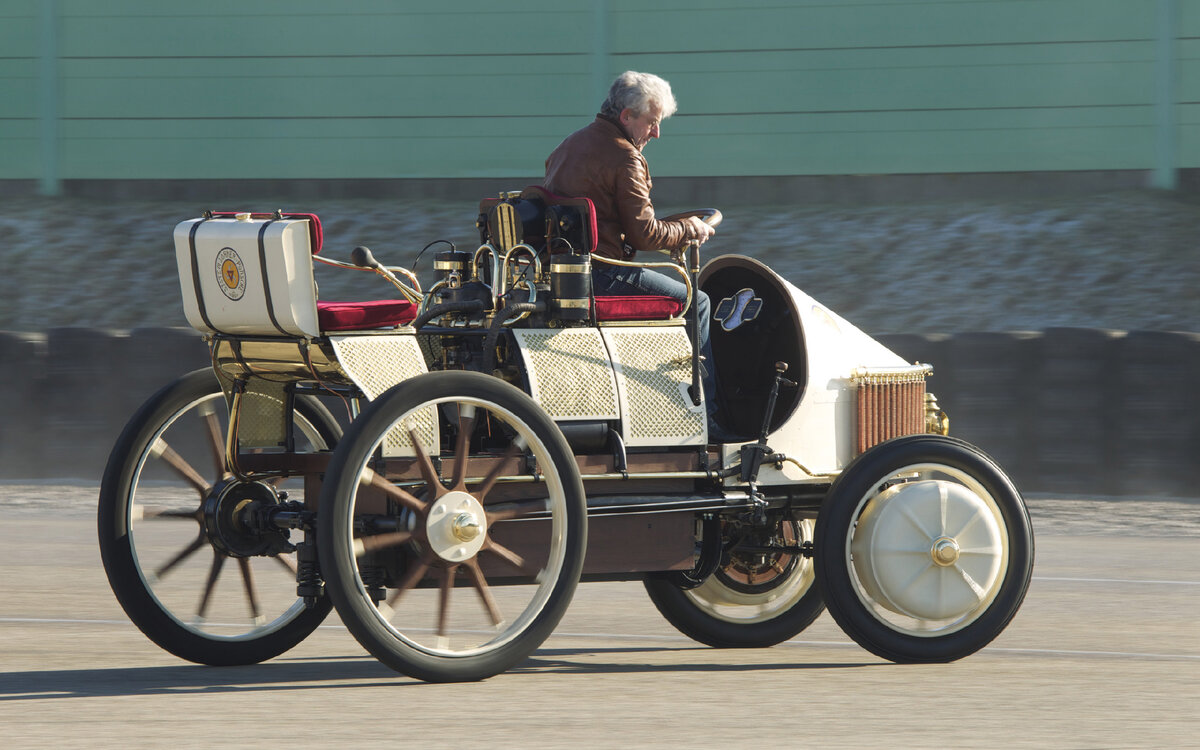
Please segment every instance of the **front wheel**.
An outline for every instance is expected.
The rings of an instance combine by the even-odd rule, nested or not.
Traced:
[[[353,423],[331,461],[320,498],[319,554],[329,593],[347,628],[370,653],[393,669],[425,681],[442,682],[480,680],[506,670],[523,660],[548,637],[568,606],[580,574],[586,549],[586,503],[577,465],[559,429],[531,398],[503,381],[474,372],[446,371],[416,376],[378,397]]]
[[[948,662],[967,656],[991,642],[1011,621],[1023,601],[1032,574],[1034,545],[1028,513],[1015,486],[990,457],[963,441],[930,434],[898,438],[874,447],[850,464],[830,489],[816,522],[816,576],[830,613],[847,634],[870,652],[894,662]]]

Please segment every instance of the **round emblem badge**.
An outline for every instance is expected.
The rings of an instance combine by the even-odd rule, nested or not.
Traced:
[[[245,268],[242,260],[236,251],[231,248],[227,247],[219,251],[215,260],[215,268],[219,287],[226,297],[235,301],[241,299],[245,293],[246,285]]]

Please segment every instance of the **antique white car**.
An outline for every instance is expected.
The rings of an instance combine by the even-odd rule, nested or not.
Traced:
[[[948,421],[924,386],[931,366],[908,363],[754,259],[727,254],[700,266],[698,249],[656,264],[710,295],[713,362],[700,361],[682,305],[666,297],[595,297],[589,289],[596,226],[590,203],[530,188],[483,201],[478,211],[479,248],[467,253],[451,246],[435,258],[439,279],[426,290],[404,268],[384,266],[359,247],[348,264],[322,258],[320,222],[310,214],[210,213],[177,226],[175,240],[186,319],[206,336],[213,367],[186,375],[154,395],[131,420],[112,451],[99,496],[99,542],[111,587],[130,618],[155,643],[186,660],[215,665],[253,663],[277,656],[306,638],[335,606],[349,631],[377,658],[400,672],[428,681],[477,680],[508,670],[541,645],[565,613],[578,581],[642,580],[655,606],[681,633],[713,647],[765,647],[796,636],[824,610],[863,648],[895,662],[946,662],[971,654],[993,640],[1019,610],[1032,573],[1033,535],[1023,499],[999,466],[978,448],[946,436]],[[394,300],[343,303],[318,298],[313,262],[375,272],[396,286]],[[705,366],[716,372],[718,418],[742,439],[718,444],[709,441],[700,377]],[[715,224],[720,213],[692,212]]]

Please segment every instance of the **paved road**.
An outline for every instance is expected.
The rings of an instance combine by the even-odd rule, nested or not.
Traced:
[[[398,747],[806,747],[1165,748],[1200,746],[1200,502],[1037,500],[1031,502],[1039,543],[1034,585],[1014,623],[990,648],[951,665],[899,666],[881,661],[851,643],[826,615],[794,641],[768,650],[724,651],[701,647],[676,634],[656,613],[637,584],[586,584],[556,634],[521,668],[479,684],[427,685],[396,675],[365,655],[334,618],[294,651],[262,666],[219,669],[188,665],[158,649],[129,624],[107,588],[96,548],[91,510],[94,488],[0,486],[0,742],[5,748],[142,747]]]

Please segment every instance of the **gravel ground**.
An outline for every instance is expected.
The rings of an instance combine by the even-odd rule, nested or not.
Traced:
[[[900,206],[727,208],[717,236],[705,248],[706,256],[740,252],[760,259],[870,334],[1042,329],[1054,326],[1200,331],[1200,256],[1194,248],[1200,233],[1200,201],[1164,193],[1132,192],[1021,201],[952,201]],[[179,202],[17,198],[0,203],[0,330],[35,331],[64,326],[115,328],[184,325],[171,240],[174,224],[198,215],[205,206]],[[327,255],[345,260],[355,245],[367,245],[388,264],[411,266],[422,246],[442,238],[474,250],[474,206],[469,203],[329,200],[285,203],[286,210],[311,210],[323,217]],[[317,279],[325,299],[359,299],[389,295],[390,286],[371,276],[320,267]],[[433,248],[416,265],[421,272],[431,269]],[[255,209],[274,209],[274,201],[254,202]],[[659,206],[660,215],[690,207]]]

